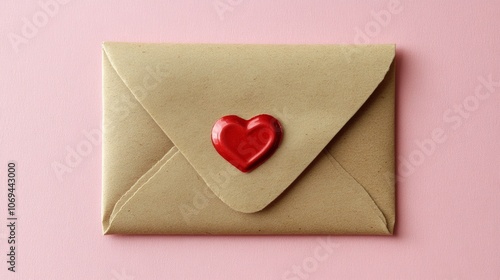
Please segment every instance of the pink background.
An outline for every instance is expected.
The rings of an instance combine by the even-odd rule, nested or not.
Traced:
[[[396,10],[388,8],[390,1],[323,1],[211,0],[147,1],[148,5],[139,5],[137,1],[72,1],[52,7],[49,17],[37,1],[3,0],[0,5],[0,266],[0,279],[367,279],[500,279],[500,84],[491,87],[491,94],[480,82],[480,77],[500,81],[500,1],[401,1]],[[335,245],[324,251],[320,261],[315,254],[327,237],[264,237],[102,236],[100,223],[101,155],[100,143],[69,172],[58,177],[51,166],[56,162],[64,163],[69,149],[74,149],[86,140],[83,131],[101,128],[101,41],[323,44],[346,43],[397,43],[398,106],[397,145],[400,177],[398,191],[398,223],[395,237],[370,237],[334,236],[328,240]],[[9,159],[18,162],[18,273],[6,271],[6,172]],[[23,31],[24,19],[41,25],[35,30]],[[429,140],[436,129],[445,134],[440,144]],[[377,24],[375,12],[383,11],[385,21]],[[14,35],[24,39],[20,44],[10,43]],[[478,86],[483,94],[480,99],[473,94]],[[464,112],[460,114],[455,107],[465,103]],[[367,37],[361,38],[358,30],[363,30]],[[214,3],[228,10],[216,10]],[[426,148],[418,148],[423,141]]]

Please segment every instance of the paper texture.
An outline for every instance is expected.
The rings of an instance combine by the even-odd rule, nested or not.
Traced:
[[[341,46],[337,45],[213,45],[104,43],[103,48],[103,96],[104,118],[103,141],[103,227],[105,233],[113,234],[392,234],[395,219],[394,178],[394,45]],[[225,115],[237,115],[246,119],[260,114],[269,114],[279,119],[285,132],[281,145],[272,157],[250,173],[242,173],[226,161],[215,151],[210,140],[211,129],[216,120]]]

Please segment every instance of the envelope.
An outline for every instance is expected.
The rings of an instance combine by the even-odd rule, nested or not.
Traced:
[[[292,234],[393,235],[395,219],[394,147],[395,101],[395,45],[229,45],[207,44],[148,44],[111,42],[103,44],[103,159],[102,221],[104,234],[206,234],[231,235]],[[241,172],[218,154],[211,141],[211,131],[215,122],[223,116],[236,115],[246,120],[261,114],[268,114],[280,121],[283,131],[281,143],[273,155],[257,168],[247,173]]]

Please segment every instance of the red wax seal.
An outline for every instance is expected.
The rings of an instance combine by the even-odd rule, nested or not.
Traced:
[[[238,169],[243,172],[249,172],[264,162],[273,154],[280,144],[283,134],[282,127],[278,120],[270,115],[262,114],[246,120],[234,115],[225,116],[219,119],[214,125],[212,129],[212,142],[215,148],[220,155]]]

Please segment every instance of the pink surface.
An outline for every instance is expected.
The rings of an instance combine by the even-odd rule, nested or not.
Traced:
[[[14,159],[18,164],[18,260],[16,273],[8,272],[6,261],[6,226],[0,226],[0,279],[391,279],[499,279],[500,275],[500,84],[485,86],[484,80],[500,81],[500,37],[500,1],[402,1],[394,6],[388,1],[322,1],[210,0],[148,1],[148,5],[140,6],[137,1],[77,1],[49,6],[46,12],[37,1],[3,0],[0,6],[0,225],[6,223],[6,182],[7,162]],[[52,166],[56,163],[64,164],[69,153],[86,143],[84,131],[99,129],[101,120],[101,45],[102,41],[254,43],[397,43],[398,107],[398,132],[397,143],[399,172],[397,233],[395,237],[228,237],[138,236],[132,237],[102,236],[100,222],[101,143],[92,144],[90,151],[66,173],[57,175]],[[28,28],[34,20],[40,27]],[[54,0],[40,0],[45,4]]]

